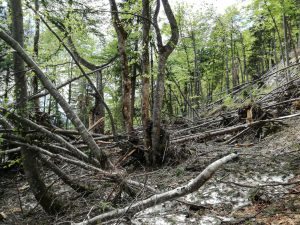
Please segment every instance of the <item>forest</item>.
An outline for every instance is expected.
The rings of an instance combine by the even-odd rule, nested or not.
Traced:
[[[293,225],[300,222],[300,0],[240,0],[220,12],[214,1],[200,1],[192,5],[191,1],[152,0],[0,0],[0,224],[67,224],[78,225],[101,224],[167,225],[180,224],[276,224]]]

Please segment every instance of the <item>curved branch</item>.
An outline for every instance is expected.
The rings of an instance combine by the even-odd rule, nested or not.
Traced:
[[[157,0],[156,7],[153,17],[154,28],[155,28],[157,39],[157,43],[159,51],[163,48],[163,45],[161,33],[158,23],[158,16],[160,9],[160,0]]]
[[[173,200],[173,199],[181,197],[196,191],[207,182],[220,167],[230,161],[238,157],[238,154],[233,153],[220,159],[214,162],[208,166],[194,179],[189,182],[189,183],[185,185],[166,192],[154,195],[151,197],[144,200],[139,201],[131,205],[121,209],[117,209],[103,214],[99,215],[87,220],[80,223],[73,223],[73,225],[88,225],[97,224],[100,222],[106,221],[124,216],[126,214],[133,214],[145,209],[167,201]]]
[[[169,0],[162,0],[163,6],[167,17],[170,24],[171,30],[171,36],[167,43],[164,47],[167,55],[170,55],[173,50],[174,50],[176,45],[177,45],[179,38],[179,32],[176,20],[172,10],[168,1]]]

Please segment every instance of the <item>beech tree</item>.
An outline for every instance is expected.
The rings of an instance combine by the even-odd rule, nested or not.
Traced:
[[[178,42],[179,37],[179,33],[177,23],[175,17],[171,8],[169,4],[168,0],[162,0],[163,7],[170,25],[171,29],[171,36],[165,45],[163,44],[162,35],[158,23],[158,16],[160,9],[160,0],[157,0],[156,7],[153,19],[155,28],[157,42],[158,54],[158,71],[156,83],[156,87],[154,97],[153,113],[152,118],[153,122],[152,135],[152,150],[151,155],[152,163],[155,164],[159,163],[161,157],[164,151],[168,144],[168,139],[165,134],[161,126],[161,112],[164,94],[165,88],[164,86],[165,84],[166,63],[168,58],[175,48]]]
[[[126,51],[126,43],[128,36],[128,34],[125,29],[120,19],[118,8],[116,3],[115,0],[109,0],[113,25],[117,34],[118,42],[118,50],[120,57],[121,66],[122,80],[122,111],[126,129],[127,135],[131,136],[133,129],[133,117],[132,102],[133,100],[131,95],[132,91],[132,87],[131,82],[129,69],[128,62],[128,57]]]

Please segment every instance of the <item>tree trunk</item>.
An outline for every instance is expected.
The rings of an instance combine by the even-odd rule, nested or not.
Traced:
[[[158,0],[154,16],[154,24],[157,37],[158,55],[158,71],[156,87],[154,101],[153,112],[152,145],[152,163],[155,164],[161,163],[161,157],[169,142],[166,134],[161,127],[161,118],[162,106],[164,94],[165,72],[166,63],[169,56],[175,48],[178,42],[179,37],[179,33],[177,23],[171,8],[169,4],[168,0],[162,0],[163,6],[168,20],[170,24],[171,30],[171,36],[166,45],[163,45],[161,33],[159,28],[157,19],[160,8],[160,0]]]
[[[291,25],[288,21],[289,20],[285,21],[287,22],[286,26],[287,24],[288,33],[291,45],[293,48],[294,55],[296,63],[300,62],[299,61],[299,58],[295,43],[294,42],[292,36],[293,38],[292,34]]]
[[[267,9],[272,20],[277,34],[280,47],[281,53],[281,57],[284,61],[284,54],[283,45],[282,47],[280,32],[275,19],[270,8],[268,6],[266,0],[264,0],[264,3]]]
[[[136,115],[136,113],[140,113],[138,112],[136,112],[135,105],[136,87],[138,72],[138,65],[137,60],[139,60],[134,58],[135,62],[133,64],[131,70],[132,68],[131,83],[131,109],[132,121]],[[137,53],[139,49],[138,48],[138,41],[139,43],[138,37],[135,41],[134,39],[134,52]],[[136,138],[134,133],[132,133],[132,137],[130,138]],[[137,25],[139,22],[140,21],[137,21]],[[136,32],[138,32],[137,29]]]
[[[34,44],[33,49],[35,61],[36,60],[38,59],[39,50],[39,46],[40,28],[40,20],[37,14],[35,16],[35,29],[34,40]],[[37,119],[40,113],[40,107],[39,98],[35,98],[34,101],[35,115],[36,119]],[[32,79],[33,93],[34,94],[36,94],[38,91],[38,79],[36,73]],[[35,9],[38,13],[39,9],[39,0],[35,0]]]
[[[283,24],[284,34],[285,50],[285,59],[286,65],[288,68],[289,64],[289,42],[288,33],[287,22],[287,18],[284,12],[283,14]]]
[[[149,151],[151,147],[151,130],[149,130],[150,122],[149,110],[150,106],[150,75],[149,52],[149,40],[150,24],[149,19],[150,21],[150,11],[149,0],[143,0],[142,3],[143,7],[142,11],[142,15],[144,18],[142,24],[143,22],[143,26],[142,47],[142,108],[141,117],[142,115],[143,132],[145,153],[145,157],[147,164],[150,164],[149,153]]]
[[[285,66],[288,67],[289,65],[289,44],[288,35],[287,22],[287,18],[284,12],[283,15],[283,26],[284,32],[285,52]],[[287,69],[286,74],[286,80],[289,81],[290,79],[289,69],[288,71]]]
[[[229,82],[229,62],[228,49],[225,37],[224,38],[224,43],[225,53],[225,57],[226,73],[226,94],[229,94],[230,85]]]
[[[195,89],[194,87],[195,93],[195,102],[198,108],[200,107],[199,103],[202,95],[201,72],[201,53],[200,49],[198,52],[196,45],[196,42],[195,37],[193,32],[192,34],[192,40],[194,56],[194,79],[195,85],[194,83]],[[199,59],[198,57],[199,55]]]
[[[34,195],[36,199],[41,205],[46,212],[50,214],[54,214],[60,212],[62,208],[62,204],[60,202],[57,198],[45,185],[39,172],[39,168],[37,162],[38,154],[23,146],[21,151],[23,159],[23,166],[27,180]],[[15,85],[15,91],[17,106],[17,110],[20,115],[25,118],[28,117],[27,104],[27,83],[25,73],[25,67],[24,62],[21,56],[19,56],[17,52],[13,52],[13,57]],[[10,3],[11,7],[12,19],[12,36],[21,47],[23,47],[24,43],[23,17],[21,0],[11,0]],[[20,126],[19,129],[23,129]],[[24,128],[26,132],[26,128],[22,127]]]
[[[131,100],[132,102],[131,95],[131,91],[132,87],[131,84],[131,80],[129,74],[128,59],[126,51],[126,45],[127,37],[128,35],[123,26],[118,14],[118,9],[115,0],[110,0],[111,15],[112,17],[114,27],[117,34],[118,40],[118,51],[120,56],[122,76],[122,111],[125,124],[125,128],[128,136],[130,137],[132,133],[133,129],[133,118],[132,111],[131,106],[132,108]]]
[[[100,120],[101,118],[105,118],[105,109],[104,105],[97,95],[95,97],[94,107],[92,109],[91,114],[91,118],[90,125],[89,127],[93,126],[96,122]],[[102,73],[103,72],[100,71],[96,72],[96,78],[97,88],[102,97],[102,99],[104,98],[102,77]],[[103,121],[102,121],[93,128],[93,132],[96,133],[100,134],[104,134],[105,126],[105,120],[103,119]]]
[[[246,49],[243,36],[242,32],[240,32],[240,37],[242,46],[243,62],[243,76],[247,82],[249,82],[249,78],[247,70],[247,64],[246,59],[247,61],[246,54]]]

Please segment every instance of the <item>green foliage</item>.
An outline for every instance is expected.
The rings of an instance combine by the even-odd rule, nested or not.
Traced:
[[[22,161],[22,159],[20,156],[19,158],[12,160],[7,161],[7,164],[3,167],[6,168],[10,168],[16,166],[17,166],[17,167],[21,165]],[[1,153],[0,155],[1,157]]]
[[[224,99],[224,105],[228,107],[229,108],[235,105],[233,98],[229,95]]]
[[[183,175],[184,171],[184,168],[179,167],[175,170],[177,171],[175,172],[177,177],[181,177],[179,176]]]
[[[110,202],[102,201],[101,200],[98,204],[99,209],[103,212],[107,211],[113,208],[112,205],[112,203]]]

